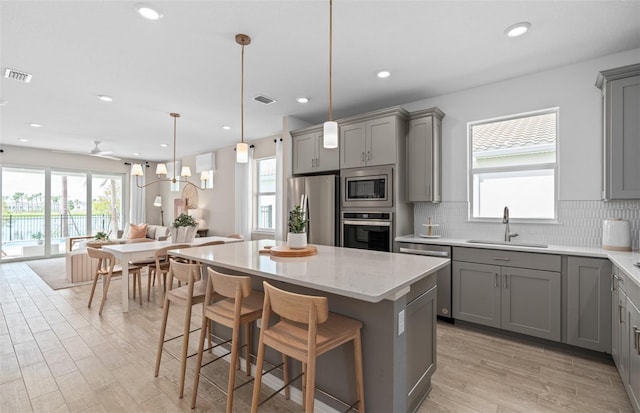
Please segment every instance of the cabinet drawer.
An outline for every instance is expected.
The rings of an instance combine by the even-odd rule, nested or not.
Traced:
[[[557,255],[514,251],[508,251],[496,249],[489,249],[454,247],[453,252],[453,261],[459,261],[497,265],[524,268],[528,268],[549,271],[555,271],[559,272],[561,269],[561,256]]]

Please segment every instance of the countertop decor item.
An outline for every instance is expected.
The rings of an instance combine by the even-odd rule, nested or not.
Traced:
[[[307,247],[307,242],[306,225],[308,221],[305,212],[300,205],[296,205],[293,210],[289,211],[289,216],[288,225],[289,231],[287,241],[289,248],[300,249]]]
[[[302,257],[316,255],[317,253],[317,247],[312,245],[308,245],[303,248],[297,248],[293,249],[289,247],[285,246],[275,246],[269,249],[270,255],[280,257]]]
[[[631,239],[630,222],[619,218],[612,218],[603,220],[602,248],[604,249],[618,251],[631,251]]]
[[[197,231],[198,225],[196,220],[191,216],[185,213],[181,213],[174,221],[171,228],[170,227],[171,241],[174,243],[191,243],[195,237]]]

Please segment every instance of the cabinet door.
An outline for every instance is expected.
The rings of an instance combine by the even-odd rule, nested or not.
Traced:
[[[626,387],[629,381],[629,329],[630,331],[629,324],[627,306],[627,298],[622,290],[618,289],[617,299],[618,309],[618,340],[619,344],[618,348],[619,350],[618,359],[616,363],[621,378]]]
[[[640,312],[630,300],[627,300],[627,308],[629,316],[629,337],[628,341],[629,345],[629,380],[626,388],[632,404],[636,412],[640,411]]]
[[[453,318],[499,328],[501,324],[500,320],[501,316],[500,291],[499,279],[500,273],[500,267],[491,265],[470,263],[454,261],[452,267],[453,296],[452,296]]]
[[[592,258],[576,257],[567,257],[567,291],[566,295],[567,305],[567,343],[573,345],[598,351],[611,353],[611,264],[609,260]]]
[[[433,117],[425,117],[411,120],[409,124],[409,131],[407,139],[407,202],[417,202],[432,201],[432,190],[433,148],[432,143]]]
[[[406,324],[405,329],[407,336],[407,388],[409,389],[407,407],[407,411],[415,411],[428,392],[431,384],[430,378],[436,367],[436,342],[435,338],[436,328],[435,318],[437,310],[436,303],[436,287],[434,287],[409,303],[406,308]]]
[[[396,160],[397,121],[396,116],[390,116],[368,121],[366,121],[366,141],[365,162],[367,166],[385,165],[390,164],[395,164]]]
[[[340,165],[339,148],[329,149],[324,148],[323,143],[323,134],[318,132],[316,140],[317,155],[315,163],[315,171],[323,171],[338,170],[340,169]]]
[[[610,122],[607,126],[609,134],[610,155],[609,170],[610,199],[636,199],[640,198],[640,155],[640,101],[640,75],[627,78],[610,81],[608,93],[611,100],[610,112],[608,116]]]
[[[293,137],[292,142],[293,174],[308,173],[314,171],[316,160],[317,136],[317,132],[306,134]]]
[[[529,335],[557,341],[561,341],[561,280],[560,273],[518,268],[502,267],[502,328]]]
[[[340,126],[340,168],[346,168],[359,167],[365,165],[365,138],[366,126],[364,121],[359,123],[351,124],[344,126]]]
[[[620,353],[620,333],[622,318],[621,309],[619,303],[619,297],[622,293],[619,291],[614,275],[618,273],[618,268],[614,266],[612,270],[611,279],[611,313],[612,317],[611,322],[611,354],[615,364],[619,367],[620,361],[619,357]]]

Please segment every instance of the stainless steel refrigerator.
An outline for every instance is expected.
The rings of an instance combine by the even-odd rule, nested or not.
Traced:
[[[306,211],[308,222],[307,229],[308,243],[313,244],[335,246],[339,245],[339,175],[320,175],[314,176],[289,178],[288,189],[287,211],[291,211],[298,204]]]

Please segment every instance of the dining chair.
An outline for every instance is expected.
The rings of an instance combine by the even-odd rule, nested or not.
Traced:
[[[154,254],[154,261],[148,265],[148,278],[147,301],[150,301],[150,293],[152,285],[155,285],[156,275],[158,279],[158,289],[162,288],[163,293],[166,293],[167,289],[166,283],[170,265],[168,251],[173,249],[186,248],[191,246],[188,244],[173,244],[156,250]],[[160,281],[160,276],[162,276],[162,284]],[[160,302],[164,303],[164,299]]]
[[[90,258],[94,258],[98,260],[93,280],[93,283],[88,304],[89,309],[91,306],[98,279],[102,277],[104,281],[102,298],[99,313],[100,316],[103,310],[112,276],[122,274],[122,267],[115,264],[115,256],[109,252],[98,248],[87,247],[87,253]],[[129,272],[133,277],[133,296],[135,299],[136,291],[136,282],[137,280],[139,302],[142,306],[141,275],[141,267],[137,266],[129,266]],[[122,280],[122,282],[128,282],[128,280]]]

